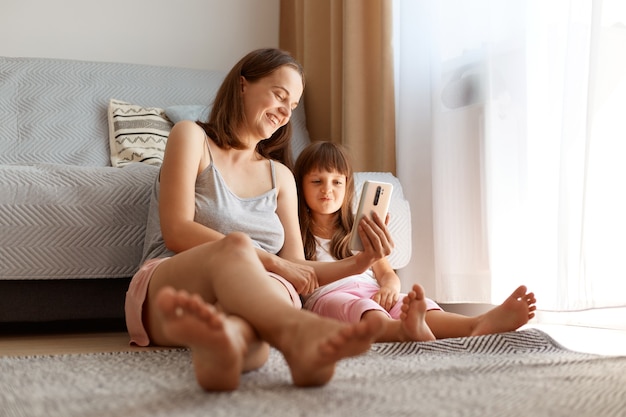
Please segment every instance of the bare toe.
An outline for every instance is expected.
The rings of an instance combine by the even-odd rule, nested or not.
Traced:
[[[496,307],[479,317],[479,322],[474,330],[473,335],[496,333],[516,330],[534,317],[536,308],[534,304],[536,300],[533,293],[527,293],[527,286],[521,285],[500,305]]]
[[[402,311],[400,318],[401,323],[400,328],[399,340],[404,341],[430,341],[436,339],[425,319],[426,318],[427,304],[423,288],[419,284],[414,284],[411,290],[403,300]]]
[[[157,294],[156,305],[160,311],[163,333],[169,340],[170,345],[190,347],[197,381],[205,390],[233,390],[238,386],[243,365],[246,343],[234,321],[218,311],[211,305],[204,302],[201,297],[191,295],[185,291],[176,291],[172,288],[166,287]]]
[[[381,317],[371,317],[354,324],[349,324],[306,314],[290,335],[290,339],[281,350],[290,368],[294,384],[298,386],[319,386],[327,383],[333,376],[336,364],[339,360],[361,354],[369,350],[374,340],[384,331],[385,323]]]

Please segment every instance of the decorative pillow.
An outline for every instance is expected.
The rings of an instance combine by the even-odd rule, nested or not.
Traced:
[[[165,108],[165,113],[169,120],[170,120],[174,123],[177,123],[182,120],[201,121],[206,122],[208,118],[211,107],[204,105],[176,105]]]
[[[166,143],[173,124],[166,116],[164,109],[153,107],[144,107],[117,100],[111,98],[108,109],[109,138],[111,158],[111,166],[116,167],[123,167],[133,162],[140,162],[152,165],[158,165],[162,164]]]

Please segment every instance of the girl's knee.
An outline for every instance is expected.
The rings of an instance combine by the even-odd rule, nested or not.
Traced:
[[[402,312],[402,310],[403,300],[406,295],[407,294],[400,294],[399,300],[396,303],[389,311],[389,314],[391,318],[395,319],[399,319]]]
[[[342,312],[345,321],[355,323],[360,321],[365,313],[373,311],[376,311],[389,317],[389,313],[385,310],[376,302],[368,298],[364,298],[362,299],[354,300],[344,306]]]

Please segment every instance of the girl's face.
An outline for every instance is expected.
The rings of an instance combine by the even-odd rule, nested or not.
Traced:
[[[267,139],[281,127],[287,124],[290,119],[293,110],[297,107],[303,91],[302,79],[298,71],[288,66],[282,66],[268,76],[251,83],[242,76],[242,91],[248,132],[252,139],[258,140]]]
[[[332,214],[338,211],[341,207],[343,203],[346,191],[346,176],[337,172],[331,172],[324,170],[314,170],[305,175],[303,179],[303,195],[307,205],[313,214]]]

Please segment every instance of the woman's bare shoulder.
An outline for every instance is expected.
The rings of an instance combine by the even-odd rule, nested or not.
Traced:
[[[200,135],[204,136],[204,130],[196,123],[190,120],[183,120],[176,123],[172,128],[170,135],[180,133],[189,134]]]
[[[282,163],[278,161],[274,160],[275,169],[278,177],[280,178],[278,179],[283,179],[290,182],[295,181],[295,179],[293,173],[287,166]]]
[[[286,191],[295,191],[296,187],[295,178],[292,171],[285,165],[277,161],[274,161],[277,181],[278,186],[279,190]]]
[[[186,145],[199,144],[204,143],[205,137],[206,136],[204,130],[194,122],[189,120],[183,120],[175,124],[170,132],[168,139],[168,143],[175,144],[179,146]]]

